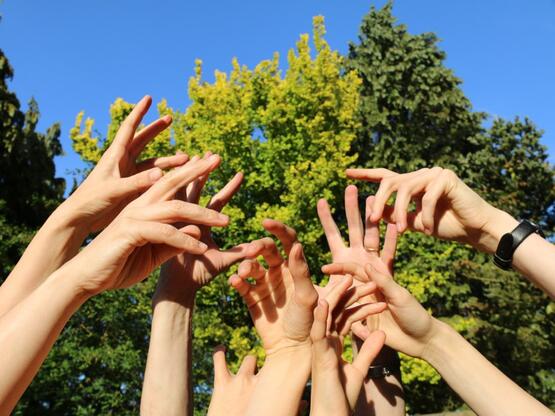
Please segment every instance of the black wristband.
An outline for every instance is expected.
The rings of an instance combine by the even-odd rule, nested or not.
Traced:
[[[507,233],[502,236],[500,240],[496,251],[493,258],[493,262],[499,267],[504,270],[509,270],[512,266],[513,255],[519,245],[530,235],[534,233],[537,233],[543,237],[544,236],[540,226],[526,219],[521,221],[519,225],[510,233]]]
[[[392,361],[385,364],[375,365],[371,365],[368,370],[366,377],[368,379],[376,379],[383,378],[390,375],[400,372],[400,361],[397,354],[395,354],[395,358]]]

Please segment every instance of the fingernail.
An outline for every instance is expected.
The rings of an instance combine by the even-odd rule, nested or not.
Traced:
[[[151,171],[150,171],[148,176],[150,180],[155,181],[159,179],[163,176],[163,173],[161,169],[157,168]]]
[[[397,230],[400,233],[402,233],[403,229],[403,225],[402,223],[398,223],[396,224]]]
[[[205,243],[201,242],[198,242],[198,247],[203,250],[206,250],[208,247]]]

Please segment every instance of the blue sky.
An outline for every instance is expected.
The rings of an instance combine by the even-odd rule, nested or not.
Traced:
[[[251,67],[277,51],[284,55],[295,43],[300,33],[310,32],[312,16],[325,15],[328,33],[327,38],[332,47],[344,52],[350,40],[355,40],[361,19],[373,4],[381,7],[385,1],[334,0],[220,1],[203,2],[126,0],[69,1],[5,0],[0,5],[0,44],[16,72],[11,86],[24,104],[32,95],[38,100],[42,115],[39,127],[43,129],[57,120],[62,123],[62,142],[66,155],[56,159],[58,174],[68,177],[68,172],[83,165],[72,150],[68,134],[80,109],[97,121],[96,128],[104,133],[109,120],[108,107],[118,96],[133,102],[148,93],[157,101],[166,97],[172,107],[183,109],[188,105],[187,82],[193,71],[195,58],[202,58],[208,80],[215,69],[229,71],[232,57]],[[469,0],[456,2],[440,0],[396,0],[394,14],[413,34],[432,30],[442,39],[441,46],[447,53],[447,64],[464,81],[463,88],[477,110],[507,118],[527,115],[545,132],[543,143],[549,147],[551,163],[555,159],[555,0],[518,1],[514,0]]]

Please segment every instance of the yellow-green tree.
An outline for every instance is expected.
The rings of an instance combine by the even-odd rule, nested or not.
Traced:
[[[345,168],[352,165],[357,157],[349,154],[359,125],[356,117],[360,82],[355,72],[345,72],[342,55],[331,49],[325,40],[323,18],[317,16],[311,43],[308,35],[302,35],[287,57],[287,68],[280,70],[278,54],[250,69],[233,60],[231,73],[216,72],[213,84],[203,81],[201,60],[196,62],[195,75],[189,81],[189,96],[192,102],[185,112],[175,111],[164,100],[157,105],[160,114],[171,114],[174,119],[171,130],[159,137],[147,147],[145,157],[168,154],[180,150],[190,154],[202,154],[209,150],[222,156],[223,162],[219,170],[212,174],[207,189],[209,194],[220,188],[238,171],[244,172],[245,178],[241,191],[225,209],[232,219],[232,224],[217,236],[224,246],[259,238],[263,235],[261,220],[269,217],[281,220],[296,228],[315,272],[327,258],[322,230],[316,215],[316,203],[319,198],[326,197],[333,206],[342,206]],[[197,410],[205,407],[211,382],[211,350],[219,342],[226,345],[234,365],[249,351],[261,352],[246,310],[223,276],[199,292],[194,320],[194,375],[196,382]],[[112,121],[104,140],[93,135],[93,121],[80,113],[71,134],[75,149],[92,167],[112,140],[118,127],[133,106],[118,98],[110,108]],[[130,290],[134,297],[146,296],[144,291]],[[103,320],[102,315],[89,318],[94,321]],[[148,335],[148,327],[144,327],[144,337]],[[96,302],[105,302],[101,296]]]

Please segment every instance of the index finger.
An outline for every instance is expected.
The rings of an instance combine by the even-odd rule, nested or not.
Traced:
[[[239,189],[242,183],[243,179],[243,172],[238,172],[218,193],[213,196],[207,206],[209,208],[220,212],[223,208],[231,199]]]
[[[399,175],[395,172],[384,168],[365,169],[357,168],[350,168],[346,170],[346,177],[353,179],[358,179],[367,181],[372,182],[380,182],[383,178]]]
[[[278,238],[282,244],[285,252],[286,256],[289,256],[292,247],[297,241],[297,236],[296,231],[292,228],[279,221],[271,219],[265,219],[262,223],[263,227],[269,232]]]

